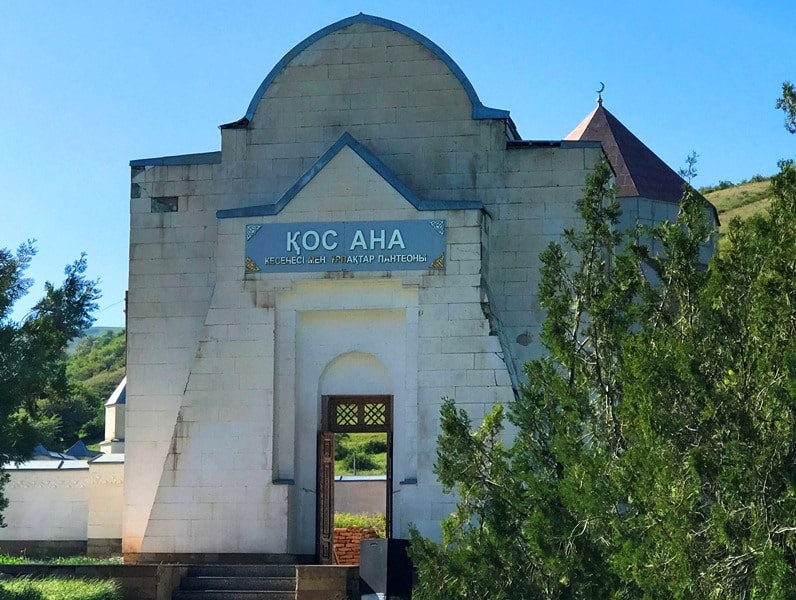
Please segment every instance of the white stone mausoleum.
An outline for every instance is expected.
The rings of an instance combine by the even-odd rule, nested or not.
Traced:
[[[439,521],[453,509],[453,498],[443,493],[432,471],[442,397],[451,397],[476,420],[495,404],[512,402],[526,360],[537,355],[542,314],[537,297],[539,253],[577,220],[575,205],[590,169],[607,154],[616,174],[627,223],[675,217],[681,180],[601,105],[564,141],[527,141],[520,137],[508,111],[484,107],[464,73],[445,52],[421,34],[395,22],[362,14],[329,25],[291,49],[263,80],[241,120],[221,126],[221,151],[132,160],[130,266],[127,321],[128,349],[122,548],[128,561],[269,557],[330,561],[334,432],[381,431],[389,441],[386,501],[390,534],[405,538],[412,523],[424,534],[439,536]]]

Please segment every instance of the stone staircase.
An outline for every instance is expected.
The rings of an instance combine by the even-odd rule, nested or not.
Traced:
[[[294,600],[296,596],[296,570],[294,565],[274,565],[197,565],[189,567],[187,573],[182,580],[179,588],[172,596],[172,600]]]

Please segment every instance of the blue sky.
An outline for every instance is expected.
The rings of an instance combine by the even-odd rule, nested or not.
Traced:
[[[86,251],[90,276],[101,279],[103,292],[97,325],[122,326],[128,250],[129,160],[138,158],[219,150],[219,125],[241,118],[260,83],[277,61],[297,43],[330,23],[362,11],[398,21],[433,40],[461,66],[485,105],[508,110],[525,139],[561,139],[593,109],[600,81],[605,82],[604,105],[675,170],[692,150],[699,154],[697,186],[775,173],[777,159],[796,156],[796,138],[784,131],[782,114],[773,108],[783,80],[796,80],[796,2],[783,0],[740,1],[516,2],[382,1],[196,2],[0,0],[3,30],[0,40],[0,202],[0,247],[12,248],[28,238],[36,238],[39,252],[28,274],[36,280],[27,303],[20,303],[14,317],[21,318],[31,302],[40,296],[44,281],[61,281],[64,266]]]

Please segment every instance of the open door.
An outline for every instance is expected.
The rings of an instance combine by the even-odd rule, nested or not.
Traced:
[[[316,545],[317,549],[317,559],[320,564],[332,564],[334,559],[334,505],[335,433],[361,433],[376,432],[387,433],[387,473],[385,506],[386,528],[387,537],[392,537],[392,441],[392,396],[353,396],[324,396],[322,400],[322,430],[318,432]]]
[[[317,557],[320,564],[332,564],[333,559],[334,495],[334,433],[330,431],[320,431],[318,435],[317,449],[318,454],[317,497],[318,506],[317,515]]]

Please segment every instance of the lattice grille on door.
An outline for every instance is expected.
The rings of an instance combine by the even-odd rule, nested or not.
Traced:
[[[365,424],[370,425],[382,425],[386,424],[386,405],[383,403],[369,403],[363,405],[364,419]]]
[[[379,431],[385,432],[390,430],[390,399],[383,397],[361,396],[339,397],[328,397],[328,417],[327,430],[337,432],[356,432]]]
[[[335,412],[336,424],[340,426],[355,426],[358,422],[358,406],[355,404],[337,404]]]

